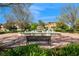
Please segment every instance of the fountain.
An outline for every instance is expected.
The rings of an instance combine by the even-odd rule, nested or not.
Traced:
[[[45,31],[45,29],[41,31],[37,30],[27,31],[24,32],[24,34],[32,36],[50,36],[54,34],[55,33],[53,29],[49,29]]]
[[[37,42],[35,43],[40,42],[38,43],[45,41],[43,42],[47,41],[47,42],[51,47],[52,43],[52,40],[51,42],[52,38],[52,35],[59,35],[59,34],[50,29],[49,28],[46,32],[45,30],[40,31],[36,30],[30,31],[24,31],[26,32],[22,33],[26,35],[27,43],[32,42]],[[54,39],[54,38],[53,37],[53,39]]]

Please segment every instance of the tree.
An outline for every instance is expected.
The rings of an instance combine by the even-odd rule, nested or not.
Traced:
[[[18,26],[19,26],[19,28],[23,31],[24,31],[28,28],[29,24],[28,22],[27,24],[27,22],[23,20],[24,21],[20,20],[18,20],[14,23]]]
[[[6,23],[4,25],[5,28],[11,31],[13,31],[17,29],[16,27],[15,29],[15,21],[14,17],[13,17],[10,15],[5,15]]]
[[[33,30],[37,29],[37,23],[32,23],[31,26],[31,30]]]
[[[41,27],[45,28],[45,23],[41,20],[39,20],[38,23],[38,25],[43,26]]]
[[[26,21],[28,23],[31,19],[32,16],[29,10],[30,4],[18,4],[10,6],[12,7],[12,11],[16,19],[19,20]]]
[[[11,10],[11,12],[8,16],[8,14],[4,14],[4,16],[7,22],[6,24],[8,24],[8,23],[11,24],[13,22],[14,23],[15,21],[15,24],[19,26],[21,29],[25,30],[27,26],[31,21],[32,16],[29,10],[29,7],[32,5],[30,3],[22,4],[24,3],[19,4],[21,3],[14,4],[13,3],[9,4],[1,4],[0,6],[9,7]],[[10,22],[11,22],[11,23],[10,23]]]
[[[75,27],[76,31],[79,31],[79,19],[77,19]]]
[[[69,30],[68,24],[67,26],[64,22],[59,21],[61,22],[57,22],[56,25],[55,31],[65,32]]]
[[[78,17],[79,13],[78,14],[79,11],[77,6],[73,5],[69,5],[67,6],[62,9],[62,13],[60,17],[59,18],[60,20],[65,22],[67,24],[74,30],[76,29],[74,29],[75,27],[76,21]]]
[[[15,22],[8,22],[4,24],[4,27],[9,30],[12,31],[14,31],[15,29],[15,32],[17,28],[15,28]]]
[[[25,30],[28,25],[31,21],[29,20],[31,20],[32,16],[28,8],[30,7],[30,4],[16,4],[18,5],[13,5],[12,7],[12,11],[15,16],[15,17],[17,20],[16,24],[22,29]]]

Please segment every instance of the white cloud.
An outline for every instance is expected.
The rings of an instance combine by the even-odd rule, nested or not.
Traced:
[[[37,18],[37,21],[41,19],[44,20],[48,20],[49,21],[55,19],[57,17],[55,16],[44,16],[42,13],[42,11],[46,10],[45,11],[48,9],[52,10],[50,9],[54,10],[52,9],[56,8],[52,6],[54,5],[50,5],[50,6],[46,4],[42,5],[43,4],[36,4],[34,5],[33,5],[29,8],[32,13],[32,16],[33,14],[35,21]],[[51,20],[49,20],[49,19],[50,19]]]
[[[33,5],[30,7],[30,11],[31,10],[41,11],[45,9],[43,8],[38,7],[40,6]]]
[[[32,5],[29,9],[34,17],[35,19],[39,17],[40,17],[41,13],[42,10],[43,12],[44,8],[42,8],[38,7],[40,6]]]

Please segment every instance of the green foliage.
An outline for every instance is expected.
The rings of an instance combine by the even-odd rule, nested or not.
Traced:
[[[5,32],[0,30],[0,34],[5,34]]]
[[[36,23],[32,23],[31,26],[30,30],[34,30],[37,29],[37,24]]]
[[[58,56],[78,56],[79,54],[79,44],[71,43],[73,44],[69,44],[66,46],[61,48],[57,48],[47,49],[41,48],[37,45],[35,44],[24,46],[14,48],[10,49],[6,49],[6,50],[0,52],[0,55],[5,56],[53,56],[51,55]]]
[[[18,30],[12,31],[5,31],[7,30],[3,31],[0,30],[0,34],[12,33],[23,32],[21,31],[16,31]]]
[[[72,28],[70,28],[65,31],[71,33],[75,32],[76,31]]]
[[[62,56],[78,56],[79,54],[79,44],[73,44],[75,43],[71,44],[70,44],[65,47],[61,48],[57,49],[59,48],[53,49],[53,55]]]
[[[76,22],[75,27],[76,32],[79,32],[79,18]]]
[[[35,45],[30,45],[26,46],[18,47],[11,49],[5,50],[3,53],[3,50],[0,54],[0,55],[11,56],[26,56],[24,55],[29,56],[43,56],[47,55],[47,53],[45,49],[42,49],[37,46],[39,45],[37,45],[33,44]]]
[[[62,22],[58,22],[60,23],[57,23],[57,26],[54,30],[58,32],[67,32],[68,29],[69,31],[69,26]]]

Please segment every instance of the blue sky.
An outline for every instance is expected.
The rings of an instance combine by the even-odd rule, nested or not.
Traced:
[[[48,3],[40,3],[38,4],[33,4],[30,8],[31,11],[34,17],[34,20],[32,21],[37,22],[39,20],[41,20],[47,22],[53,22],[57,21],[56,18],[56,17],[60,15],[61,11],[60,11],[64,4],[60,4]]]
[[[62,3],[64,4],[60,3],[34,3],[36,4],[33,3],[29,9],[31,12],[33,16],[33,20],[31,21],[36,22],[38,22],[38,20],[41,20],[45,22],[56,22],[58,20],[55,18],[61,14],[61,8],[65,6],[66,5],[68,4]],[[3,14],[6,14],[4,13],[9,14],[10,11],[9,8],[5,7],[6,8],[3,7],[1,8],[0,9],[0,23],[4,23],[5,21],[4,16],[3,18]],[[79,4],[75,4],[78,5],[79,5]]]

